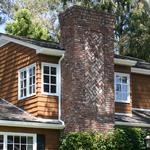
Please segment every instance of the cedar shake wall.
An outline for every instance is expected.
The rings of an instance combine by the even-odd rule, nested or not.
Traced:
[[[132,88],[133,106],[131,107],[136,108],[150,109],[150,75],[144,75],[132,73],[132,84],[133,86]]]
[[[44,135],[45,137],[45,150],[58,150],[59,145],[60,131],[58,130],[50,130],[46,129],[26,128],[12,127],[0,126],[0,132],[10,132],[25,133],[40,134]]]
[[[115,72],[121,73],[125,73],[130,75],[130,93],[131,91],[130,96],[130,103],[123,103],[115,102],[115,112],[118,113],[132,113],[132,80],[131,71],[131,67],[127,66],[115,65],[114,70],[115,68]]]
[[[26,47],[13,43],[10,43],[2,47],[0,47],[0,97],[22,108],[35,116],[47,118],[57,118],[58,114],[58,97],[54,96],[50,96],[42,95],[41,92],[41,62],[42,62],[58,63],[59,58],[58,57],[42,55],[37,55],[35,50],[30,48]],[[27,66],[34,63],[36,63],[36,95],[18,101],[18,70]]]
[[[114,65],[113,61],[114,57],[113,52],[113,37],[114,17],[108,14],[97,12],[92,10],[88,10],[77,6],[76,5],[60,15],[61,37],[61,44],[66,50],[64,59],[62,63],[62,116],[66,126],[66,131],[72,131],[103,130],[108,130],[114,126]]]

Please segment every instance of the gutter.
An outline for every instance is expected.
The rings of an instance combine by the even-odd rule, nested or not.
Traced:
[[[64,58],[64,53],[59,60],[59,72],[60,70],[59,75],[60,75],[59,80],[59,86],[60,84],[59,91],[59,97],[58,95],[59,99],[59,101],[58,110],[59,108],[58,113],[58,119],[64,126],[65,124],[63,123],[65,122],[61,120],[61,63]]]
[[[18,121],[12,121],[0,120],[0,126],[15,127],[20,127],[29,128],[33,128],[48,129],[60,129],[60,130],[65,128],[65,125],[63,124],[58,124],[46,123],[32,122]]]
[[[141,127],[146,128],[150,128],[150,124],[142,123],[135,123],[125,122],[117,121],[116,120],[115,125],[122,126],[135,127]]]
[[[114,63],[120,65],[131,66],[135,66],[137,62],[138,61],[130,60],[125,59],[127,60],[124,59],[114,58]]]

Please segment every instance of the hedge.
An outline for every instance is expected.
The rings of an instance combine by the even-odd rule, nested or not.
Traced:
[[[144,139],[148,133],[144,130],[139,128],[118,128],[113,131],[107,132],[109,133],[102,133],[94,132],[96,133],[88,132],[73,132],[66,134],[62,136],[60,142],[60,146],[59,150],[144,150],[146,149]]]

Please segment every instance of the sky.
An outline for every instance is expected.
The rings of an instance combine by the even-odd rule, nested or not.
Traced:
[[[0,33],[5,33],[5,24],[1,24],[3,25],[0,25]]]

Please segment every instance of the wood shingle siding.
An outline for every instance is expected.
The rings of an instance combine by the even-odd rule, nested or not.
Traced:
[[[132,82],[133,88],[132,87],[133,99],[133,108],[137,108],[148,109],[150,108],[150,76],[148,75],[132,74],[132,80],[133,78]]]
[[[33,49],[13,43],[9,43],[0,48],[0,97],[22,108],[28,112],[33,114],[35,116],[47,118],[58,118],[58,97],[56,96],[47,96],[42,94],[41,91],[41,85],[42,87],[41,78],[41,62],[56,63],[58,63],[59,59],[59,57],[51,56],[40,54],[36,54],[36,51]],[[36,63],[36,95],[32,96],[29,97],[22,100],[18,100],[18,70],[27,66],[34,63]]]

